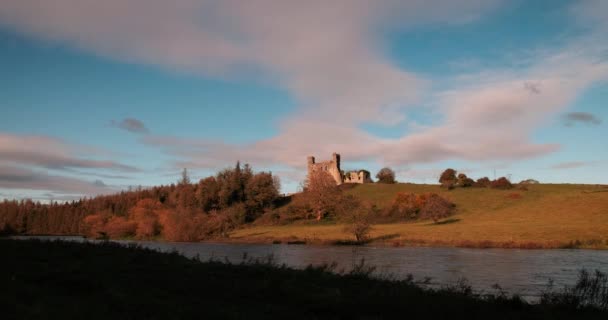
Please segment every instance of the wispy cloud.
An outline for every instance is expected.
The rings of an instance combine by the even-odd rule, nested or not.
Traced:
[[[55,175],[51,175],[43,171],[27,169],[19,167],[13,166],[0,165],[0,188],[11,189],[44,190],[56,192],[80,195],[90,195],[105,194],[118,191],[112,188],[94,181],[87,181],[79,179]]]
[[[149,133],[149,130],[142,121],[134,118],[126,118],[120,121],[111,120],[111,124],[112,126],[118,128],[134,133]]]
[[[233,145],[216,141],[202,141],[177,137],[149,137],[143,142],[159,147],[178,158],[176,166],[207,168],[221,166],[227,162],[239,159],[262,165],[281,163],[302,170],[306,155],[328,155],[336,151],[342,153],[344,158],[354,161],[374,161],[395,166],[406,166],[417,163],[436,162],[451,159],[460,159],[474,161],[512,161],[543,156],[560,150],[560,142],[536,143],[530,138],[538,128],[549,124],[550,119],[564,111],[584,91],[597,82],[608,78],[608,62],[602,57],[608,48],[603,38],[603,26],[597,26],[587,35],[567,41],[560,47],[540,48],[535,52],[510,53],[513,60],[525,61],[520,68],[506,68],[484,69],[475,73],[462,73],[450,79],[451,87],[428,94],[431,98],[430,107],[440,116],[433,125],[418,128],[412,133],[397,139],[380,138],[360,129],[357,124],[366,119],[379,120],[384,117],[391,119],[380,123],[391,125],[399,122],[407,114],[407,110],[397,107],[391,109],[389,100],[375,99],[366,100],[367,88],[349,84],[342,90],[320,79],[319,86],[327,89],[323,95],[305,93],[305,97],[316,97],[317,105],[312,101],[304,108],[282,122],[278,136],[245,145]],[[371,84],[370,92],[374,92],[373,82],[380,76],[368,74],[363,84]],[[364,112],[352,107],[359,103]],[[325,74],[317,69],[316,73],[320,78]],[[392,82],[407,83],[395,78]],[[375,113],[375,119],[365,112]],[[345,88],[353,88],[353,95]],[[380,80],[382,88],[388,86]],[[339,78],[328,82],[340,82]]]
[[[68,44],[89,52],[125,61],[148,64],[199,74],[226,77],[253,77],[240,70],[261,70],[263,80],[274,83],[288,91],[299,103],[297,110],[281,122],[279,133],[274,137],[243,145],[191,138],[147,135],[141,137],[142,143],[157,147],[176,157],[175,167],[215,168],[238,159],[265,166],[280,164],[302,169],[306,155],[326,155],[338,150],[348,159],[406,166],[414,163],[461,159],[477,161],[519,159],[542,156],[559,150],[559,142],[537,143],[531,139],[533,133],[567,108],[578,95],[598,81],[608,78],[608,63],[605,58],[608,47],[604,39],[608,17],[604,9],[606,1],[587,1],[573,4],[572,17],[585,23],[589,35],[567,41],[562,47],[537,48],[540,53],[512,53],[514,57],[523,61],[516,70],[506,68],[486,69],[449,78],[450,88],[435,89],[433,80],[400,67],[385,55],[379,40],[386,29],[405,29],[417,25],[470,23],[499,7],[502,1],[457,0],[372,1],[368,0],[308,1],[244,1],[180,0],[174,1],[146,0],[20,0],[0,4],[0,23],[37,37]],[[387,126],[403,125],[409,111],[421,104],[439,115],[433,124],[416,128],[415,132],[396,139],[381,138],[361,129],[361,124],[372,123]],[[77,167],[79,162],[47,160],[40,163],[30,160],[31,164],[52,167]],[[129,131],[142,132],[146,127],[126,119],[116,125]],[[111,162],[84,162],[82,166],[108,167],[129,171],[120,164]]]
[[[70,197],[75,198],[85,195],[93,195],[114,192],[118,190],[98,179],[89,181],[84,178],[77,177],[95,176],[109,178],[125,178],[124,176],[111,174],[115,172],[126,173],[140,172],[138,168],[115,161],[90,158],[104,153],[97,149],[84,146],[73,145],[59,139],[45,136],[19,135],[0,133],[0,189],[16,189],[41,190],[65,194]],[[96,171],[92,173],[87,171]]]
[[[78,146],[74,146],[55,138],[43,136],[21,135],[17,135],[5,133],[0,133],[0,162],[11,163],[36,166],[48,169],[60,170],[79,169],[102,169],[115,170],[125,172],[135,172],[139,171],[136,167],[109,160],[103,160],[91,159],[77,155],[80,153],[88,153],[86,148],[80,151]]]
[[[578,123],[586,125],[600,125],[603,121],[591,113],[583,112],[571,112],[562,116],[563,123],[567,126],[572,126]]]
[[[579,161],[573,161],[571,162],[564,162],[556,164],[552,166],[551,165],[551,169],[573,169],[583,167],[588,165],[591,163]]]

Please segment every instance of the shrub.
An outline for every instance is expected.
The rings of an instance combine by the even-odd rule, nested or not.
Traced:
[[[480,178],[475,182],[474,186],[477,187],[482,187],[487,188],[485,187],[490,187],[491,183],[491,180],[487,177],[482,177],[484,178]]]
[[[420,205],[417,201],[418,198],[416,194],[412,193],[398,193],[391,206],[389,211],[389,215],[396,218],[403,219],[417,219]]]
[[[472,179],[467,177],[466,174],[462,173],[461,172],[458,176],[457,182],[457,186],[462,187],[471,187],[475,183]]]
[[[585,270],[580,270],[579,277],[577,283],[573,286],[567,286],[561,291],[554,291],[551,283],[547,291],[543,292],[541,296],[541,304],[550,305],[566,306],[574,309],[595,308],[601,310],[608,310],[608,276],[597,269],[593,275]]]
[[[455,205],[446,199],[434,193],[429,193],[416,195],[412,193],[399,193],[393,202],[390,211],[390,216],[408,219],[414,219],[418,218],[423,219],[431,219],[435,222],[450,215],[454,209]]]
[[[492,187],[490,188],[501,189],[509,189],[513,188],[513,186],[509,180],[505,177],[500,177],[499,179],[492,181],[490,185]]]
[[[159,213],[163,208],[161,203],[152,199],[142,199],[129,211],[130,217],[136,224],[135,234],[137,238],[143,239],[153,237],[159,234],[161,226],[159,222]]]
[[[435,193],[430,193],[421,195],[421,201],[423,204],[420,211],[420,219],[432,219],[435,223],[444,218],[448,217],[452,212],[455,205],[451,202]]]
[[[98,213],[89,215],[84,218],[83,222],[85,233],[88,237],[99,238],[106,238],[107,236],[106,228],[106,224],[111,217],[111,214],[107,212],[102,212]]]
[[[120,238],[134,236],[137,226],[137,222],[133,221],[129,221],[126,217],[112,216],[107,223],[105,229],[106,234],[111,238]]]
[[[378,183],[381,183],[392,184],[396,183],[395,177],[395,173],[392,169],[388,167],[383,167],[376,175],[377,180],[378,178]]]

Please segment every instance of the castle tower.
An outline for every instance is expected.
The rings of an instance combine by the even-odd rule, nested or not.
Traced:
[[[332,159],[328,161],[316,162],[314,156],[307,157],[307,162],[308,172],[309,176],[312,172],[319,170],[324,171],[330,174],[334,179],[338,185],[343,183],[342,175],[340,169],[340,155],[336,153],[332,153]]]

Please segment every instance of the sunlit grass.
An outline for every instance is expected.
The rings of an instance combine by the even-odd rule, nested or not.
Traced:
[[[382,238],[385,243],[397,245],[410,244],[463,245],[485,242],[487,246],[527,247],[533,243],[542,247],[562,247],[572,242],[579,247],[608,248],[608,189],[604,186],[582,185],[530,185],[526,191],[516,189],[508,190],[500,190],[477,188],[457,189],[449,191],[434,185],[401,184],[391,185],[372,184],[359,186],[346,192],[351,193],[382,208],[389,205],[398,192],[436,192],[456,203],[457,210],[450,223],[434,224],[429,221],[374,225],[371,238]],[[345,233],[342,225],[293,224],[285,226],[259,226],[237,230],[231,234],[232,238],[243,240],[260,240],[296,238],[319,242],[349,239],[353,236]]]

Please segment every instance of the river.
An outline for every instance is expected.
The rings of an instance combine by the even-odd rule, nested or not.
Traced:
[[[608,274],[608,251],[571,249],[533,250],[511,249],[479,249],[427,247],[328,246],[272,244],[195,243],[183,243],[140,241],[117,241],[121,243],[136,243],[144,247],[162,251],[177,251],[187,257],[198,257],[203,261],[211,259],[223,260],[227,259],[235,264],[241,262],[244,254],[251,258],[266,258],[271,255],[275,262],[297,268],[313,265],[337,263],[337,270],[343,269],[347,271],[364,259],[366,265],[376,267],[375,274],[379,276],[390,276],[394,278],[405,278],[410,273],[417,282],[429,277],[432,286],[452,285],[465,278],[476,292],[496,293],[492,285],[499,284],[503,290],[511,294],[516,293],[533,300],[545,290],[550,278],[558,288],[576,283],[580,269],[598,270]],[[78,237],[34,237],[36,238],[86,241]]]

